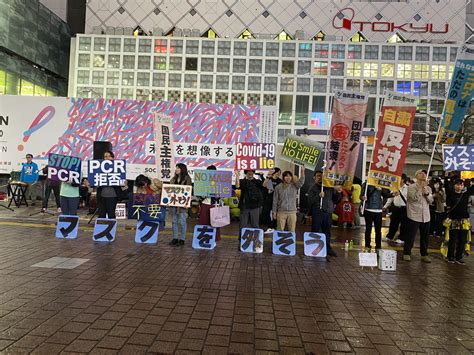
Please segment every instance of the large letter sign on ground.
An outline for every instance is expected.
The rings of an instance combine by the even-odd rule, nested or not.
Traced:
[[[192,246],[195,249],[204,249],[211,250],[215,248],[216,244],[216,228],[206,225],[196,225],[194,229],[194,233],[193,237]]]
[[[312,257],[326,257],[327,255],[326,236],[321,233],[305,232],[304,235],[304,255]]]
[[[296,235],[294,232],[278,231],[273,232],[273,254],[279,255],[292,256],[296,255]]]
[[[115,186],[124,186],[126,178],[126,160],[88,160],[88,180],[92,187]]]
[[[323,176],[323,185],[329,187],[342,186],[350,191],[357,163],[365,115],[367,110],[368,94],[345,91],[337,91],[334,98],[329,140],[326,149],[326,159],[327,161]]]
[[[474,171],[474,145],[443,145],[443,152],[444,170],[459,171]]]
[[[443,144],[452,144],[456,135],[460,128],[471,102],[474,91],[474,46],[463,45],[459,50],[447,97],[442,116],[443,118],[438,138],[438,143]]]
[[[241,232],[242,234],[240,244],[240,251],[248,253],[262,253],[263,251],[264,234],[262,229],[243,228]]]
[[[228,171],[204,170],[194,170],[194,192],[195,196],[205,197],[228,198],[232,196],[232,172]]]
[[[136,243],[152,244],[156,244],[158,240],[159,222],[145,221],[142,220],[138,222],[136,229],[135,240]]]
[[[106,242],[114,242],[115,238],[117,226],[117,220],[113,219],[98,218],[95,224],[93,234],[93,241]]]
[[[417,99],[413,96],[399,94],[395,92],[387,92],[380,117],[373,155],[373,159],[370,166],[368,177],[368,184],[388,189],[392,191],[399,191],[402,176],[404,168],[406,155],[411,135],[412,127],[416,111],[416,105]]]
[[[66,156],[58,154],[50,153],[48,160],[48,178],[54,181],[73,183],[80,184],[81,170],[82,162],[79,157],[74,157]]]
[[[60,215],[58,218],[56,232],[56,238],[63,239],[75,239],[77,238],[79,222],[79,216],[64,215]]]
[[[255,170],[269,170],[275,168],[275,154],[276,148],[275,144],[261,143],[238,143],[236,149],[237,154],[236,159],[236,170],[244,170],[248,169]]]
[[[291,162],[300,165],[305,165],[306,168],[314,170],[315,169],[319,159],[322,151],[324,150],[324,146],[322,144],[312,140],[294,135],[288,135],[285,142],[283,146],[281,157],[283,160]]]

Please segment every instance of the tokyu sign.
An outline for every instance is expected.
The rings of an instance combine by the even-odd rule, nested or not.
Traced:
[[[355,19],[355,10],[351,8],[342,8],[334,17],[332,23],[334,28],[339,29],[343,29],[359,31],[386,32],[424,33],[441,34],[449,33],[449,25],[448,23],[437,25],[431,23],[419,24],[411,22],[398,23],[387,21],[360,21]]]

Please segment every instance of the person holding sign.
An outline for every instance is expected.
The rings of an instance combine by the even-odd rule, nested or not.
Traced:
[[[173,238],[169,244],[181,246],[185,243],[187,227],[187,214],[188,212],[186,208],[176,207],[171,207],[172,221],[172,228]],[[192,181],[188,173],[186,165],[181,163],[177,163],[175,171],[175,174],[169,183],[172,185],[192,185]]]
[[[301,178],[296,177],[289,171],[285,171],[282,175],[283,179],[283,183],[279,184],[275,189],[273,200],[272,212],[273,218],[277,220],[277,231],[284,231],[286,226],[288,231],[295,232],[296,228],[297,214],[297,208],[296,204],[298,191],[303,186],[305,181],[304,170],[304,165],[301,169]]]
[[[117,203],[122,191],[119,186],[102,186],[97,189],[98,215],[99,218],[105,218],[114,219],[116,218],[115,213]],[[104,160],[113,160],[114,156],[113,152],[107,150],[104,154]]]
[[[206,225],[210,226],[211,224],[211,217],[210,212],[211,208],[215,206],[220,203],[220,198],[212,197],[207,197],[202,200],[199,213],[199,225]],[[221,240],[220,235],[220,228],[216,228],[216,241],[220,241]],[[213,165],[207,166],[207,170],[212,170],[216,171],[218,169]]]
[[[60,202],[61,210],[63,215],[77,215],[77,211],[79,204],[80,197],[79,194],[79,184],[75,183],[70,183],[62,182],[60,192]]]
[[[323,189],[322,185],[323,179],[322,180],[323,172],[319,170],[314,173],[314,179],[315,183],[308,192],[308,204],[312,213],[312,227],[311,231],[314,233],[322,233],[326,235],[327,255],[336,257],[337,255],[330,245],[332,220],[332,213],[334,212],[335,206],[341,198],[342,187],[331,188],[327,187]]]
[[[255,170],[244,170],[245,178],[243,179],[239,179],[239,172],[236,171],[236,180],[235,184],[237,189],[241,189],[241,193],[239,201],[240,217],[240,232],[244,228],[253,228],[255,229],[259,228],[259,222],[260,210],[263,206],[263,197],[262,190],[263,188],[262,181],[254,178],[255,174]]]

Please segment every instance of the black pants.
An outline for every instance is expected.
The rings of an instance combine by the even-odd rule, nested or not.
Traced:
[[[464,253],[464,245],[465,247],[468,231],[466,230],[454,229],[450,229],[449,233],[448,256],[447,254],[449,260],[462,260]]]
[[[373,212],[365,210],[364,215],[366,225],[365,230],[365,248],[371,248],[371,244],[372,224],[375,229],[375,238],[376,244],[375,249],[381,249],[381,243],[382,237],[381,233],[382,223],[382,212]]]
[[[118,200],[116,197],[112,197],[114,198],[100,198],[98,202],[98,217],[101,218],[105,218],[114,219],[116,218],[115,211]]]
[[[421,256],[428,256],[428,247],[430,227],[430,222],[418,222],[414,221],[407,217],[407,237],[405,241],[404,248],[404,255],[411,255],[411,250],[413,247],[416,236],[418,229],[420,232],[420,252]]]
[[[271,213],[273,201],[273,194],[270,195],[265,197],[266,198],[262,209],[262,213],[260,218],[260,222],[263,227],[270,228],[275,228],[276,226],[276,220],[272,222]]]
[[[53,191],[55,199],[56,204],[56,208],[60,208],[60,186],[58,185],[51,185],[50,183],[46,182],[45,193],[44,198],[42,202],[42,208],[46,209],[48,208],[48,204],[51,193]]]
[[[445,213],[439,212],[434,212],[434,220],[431,222],[433,225],[434,226],[430,227],[431,232],[433,232],[438,236],[442,236],[444,232],[444,228],[443,224],[445,217]]]
[[[326,235],[326,239],[327,251],[332,250],[331,245],[331,234],[332,218],[332,214],[321,210],[321,209],[313,207],[312,210],[312,227],[311,232],[318,233],[322,233]]]
[[[83,187],[81,186],[79,190],[80,191],[80,195],[82,202],[86,205],[84,206],[89,206],[89,202],[90,194],[87,187]]]
[[[400,226],[400,231],[399,235],[401,240],[405,240],[402,238],[406,238],[406,226],[407,214],[406,207],[400,207],[392,206],[391,209],[390,223],[389,227],[389,231],[385,237],[392,240],[396,239],[395,236]]]

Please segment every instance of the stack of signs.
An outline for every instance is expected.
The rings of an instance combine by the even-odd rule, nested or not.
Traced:
[[[124,186],[126,179],[126,160],[88,160],[88,179],[91,187],[101,187],[108,186],[112,187],[117,186]]]
[[[237,143],[236,162],[236,170],[269,170],[275,168],[275,152],[276,148],[275,144],[263,143]]]
[[[281,158],[286,161],[294,163],[298,165],[304,165],[306,169],[314,170],[319,160],[321,153],[324,149],[323,144],[317,142],[312,140],[294,135],[288,135],[286,140],[283,146]]]
[[[229,198],[232,196],[232,172],[228,171],[206,170],[194,170],[194,195],[202,197]]]
[[[71,183],[80,184],[82,162],[80,158],[51,153],[48,158],[48,177],[51,181]]]

